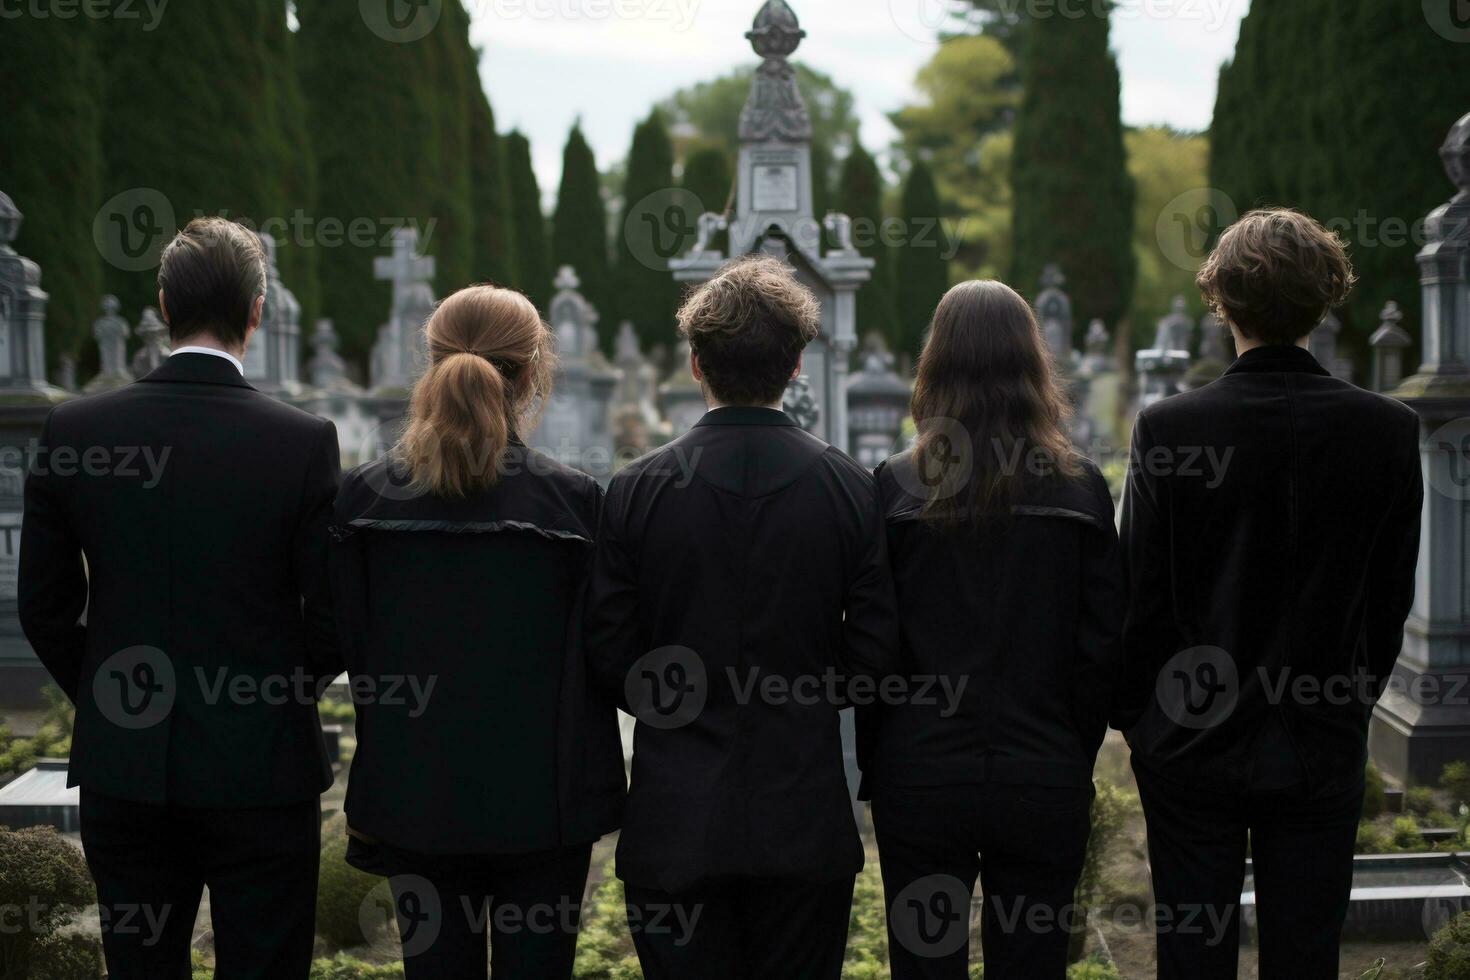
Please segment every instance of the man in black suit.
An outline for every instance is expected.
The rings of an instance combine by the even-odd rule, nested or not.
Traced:
[[[112,980],[190,977],[190,939],[203,886],[209,886],[218,978],[306,978],[313,944],[320,794],[332,781],[315,704],[318,686],[339,671],[325,571],[327,528],[340,471],[335,426],[257,392],[242,376],[241,358],[262,314],[266,277],[265,256],[253,232],[218,218],[191,222],[162,252],[159,303],[176,348],[166,364],[127,388],[61,405],[49,415],[26,487],[19,586],[20,621],[40,660],[77,707],[69,783],[81,786],[81,834],[86,857],[97,884],[107,965]]]
[[[802,350],[818,334],[819,305],[783,262],[766,257],[739,260],[693,294],[679,313],[680,331],[692,344],[691,368],[711,409],[689,433],[624,468],[609,485],[590,585],[587,643],[594,675],[620,695],[637,720],[631,785],[617,856],[617,873],[625,881],[630,925],[645,977],[661,978],[833,978],[841,973],[854,879],[864,860],[843,767],[838,710],[874,694],[874,678],[893,669],[899,644],[896,608],[873,478],[849,457],[798,427],[781,409],[783,391],[799,370]]]
[[[1306,215],[1280,210],[1252,213],[1226,231],[1198,276],[1202,294],[1233,331],[1240,357],[1218,381],[1147,407],[1137,420],[1121,535],[1132,595],[1124,632],[1127,679],[1117,725],[1126,730],[1143,801],[1156,902],[1160,978],[1233,978],[1236,974],[1240,899],[1248,847],[1253,862],[1262,977],[1336,978],[1339,940],[1349,898],[1356,827],[1361,813],[1368,721],[1397,656],[1413,593],[1422,500],[1417,415],[1403,404],[1334,378],[1306,350],[1307,336],[1353,286],[1351,266],[1339,240]]]

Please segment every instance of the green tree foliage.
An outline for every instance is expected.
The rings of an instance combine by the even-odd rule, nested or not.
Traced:
[[[523,291],[545,315],[551,297],[554,273],[552,268],[545,216],[541,209],[541,195],[533,167],[529,140],[518,131],[512,131],[503,141],[507,171],[511,211],[511,225],[515,235],[513,251],[516,262],[515,287]]]
[[[617,325],[611,314],[611,276],[607,230],[607,213],[594,154],[577,123],[572,129],[564,150],[562,176],[553,223],[552,253],[554,267],[568,265],[574,268],[581,282],[580,290],[601,316],[598,325],[601,342],[606,350],[611,351]]]
[[[670,215],[658,196],[674,188],[673,149],[663,114],[657,108],[635,130],[627,166],[622,217],[617,228],[617,290],[615,310],[617,321],[631,321],[645,349],[655,344],[673,345],[675,338],[675,316],[678,292],[667,266],[671,248],[683,240],[663,223]]]
[[[267,105],[272,116],[271,129],[279,135],[264,148],[274,157],[266,164],[281,177],[282,207],[280,217],[288,220],[297,212],[312,214],[318,206],[318,172],[313,138],[308,126],[308,110],[298,64],[297,36],[289,29],[284,6],[280,0],[252,0],[260,6],[268,65],[269,98]],[[309,325],[320,314],[320,264],[323,250],[300,241],[283,226],[279,230],[267,227],[277,244],[277,263],[282,277],[301,305],[302,322]]]
[[[1129,171],[1137,190],[1133,232],[1138,271],[1131,320],[1133,325],[1132,338],[1135,346],[1152,341],[1151,324],[1169,311],[1173,296],[1184,295],[1196,317],[1205,312],[1194,279],[1203,257],[1203,249],[1185,248],[1170,228],[1168,237],[1160,238],[1159,219],[1177,200],[1193,201],[1208,184],[1209,143],[1205,136],[1181,133],[1162,127],[1147,127],[1126,132]],[[1203,246],[1206,237],[1202,234],[1196,240]]]
[[[682,187],[692,193],[708,212],[723,213],[730,198],[733,179],[733,170],[730,156],[723,146],[709,145],[692,150],[686,157],[680,183]]]
[[[865,257],[874,259],[876,263],[871,280],[859,290],[856,300],[856,330],[860,337],[870,332],[880,332],[896,350],[902,341],[902,332],[894,315],[892,234],[884,235],[884,182],[882,173],[872,156],[860,144],[856,144],[844,163],[838,183],[835,209],[853,219],[853,240]]]
[[[1470,912],[1463,912],[1446,924],[1431,938],[1423,973],[1424,980],[1470,980]]]
[[[323,824],[316,906],[316,928],[320,935],[339,947],[359,946],[378,937],[364,935],[362,909],[369,896],[376,889],[386,894],[386,879],[365,873],[348,864],[345,859],[348,841],[346,820],[339,815]]]
[[[919,73],[914,84],[921,100],[889,115],[901,135],[900,150],[909,161],[924,160],[932,169],[949,223],[958,266],[972,277],[999,278],[1009,274],[1011,230],[1010,156],[1013,144],[1009,126],[1019,95],[1007,80],[1015,75],[1015,61],[1000,41],[986,34],[948,38]]]
[[[1107,10],[1086,9],[1077,17],[1048,17],[1031,20],[1025,27],[1026,51],[1022,64],[1024,96],[1016,122],[1011,174],[1014,194],[1012,282],[1024,292],[1032,293],[1046,264],[1055,262],[1063,268],[1077,315],[1078,339],[1091,318],[1100,318],[1114,327],[1131,305],[1136,268],[1132,242],[1135,190],[1128,173],[1119,112],[1119,74],[1109,44]]]
[[[95,938],[88,937],[71,938],[62,931],[82,910],[96,901],[95,890],[81,851],[62,838],[51,827],[34,827],[13,831],[0,827],[0,907],[26,917],[0,932],[0,964],[8,977],[55,977],[59,980],[79,980],[100,975],[101,959]]]
[[[99,95],[102,89],[94,44],[95,26],[88,21],[24,16],[6,20],[0,34],[0,128],[0,188],[26,216],[14,248],[40,265],[43,287],[51,293],[47,314],[48,358],[54,363],[61,354],[77,355],[88,341],[102,291],[102,260],[92,240],[92,222],[102,201]]]
[[[503,144],[496,130],[495,116],[475,70],[475,89],[470,95],[470,145],[471,201],[475,220],[471,279],[501,285],[511,284],[515,276],[514,233],[511,224],[511,208]]]
[[[1242,212],[1254,206],[1278,205],[1301,208],[1343,235],[1349,242],[1361,283],[1343,313],[1345,341],[1361,350],[1378,324],[1378,311],[1391,298],[1405,308],[1410,331],[1418,334],[1419,290],[1415,253],[1423,245],[1421,219],[1453,194],[1437,152],[1451,126],[1470,105],[1470,79],[1463,70],[1464,38],[1451,22],[1436,24],[1418,4],[1387,4],[1361,0],[1338,3],[1312,0],[1293,4],[1254,4],[1242,24],[1234,59],[1222,72],[1212,128],[1211,180]]]
[[[916,355],[923,343],[925,332],[940,299],[950,286],[950,243],[939,218],[942,212],[941,202],[932,173],[926,164],[921,161],[913,165],[903,188],[902,211],[905,228],[904,243],[897,251],[896,268],[896,290],[897,326],[891,339],[895,350]]]

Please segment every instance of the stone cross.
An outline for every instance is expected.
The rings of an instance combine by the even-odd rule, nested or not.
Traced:
[[[418,284],[432,279],[436,272],[435,258],[418,255],[418,232],[416,228],[406,226],[395,229],[392,235],[392,255],[374,259],[374,275],[378,280],[392,283],[395,306],[401,293]]]
[[[373,351],[373,387],[383,393],[400,391],[409,387],[424,367],[425,355],[423,325],[434,310],[434,296],[430,282],[436,271],[435,259],[418,254],[418,233],[416,228],[405,226],[394,230],[392,256],[374,259],[375,278],[392,283],[392,301],[389,321],[381,327]]]

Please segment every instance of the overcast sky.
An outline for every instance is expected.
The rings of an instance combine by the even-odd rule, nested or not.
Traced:
[[[542,191],[553,194],[560,177],[560,151],[573,120],[579,115],[602,168],[625,157],[634,125],[656,101],[683,87],[756,61],[744,36],[761,0],[465,0],[474,17],[473,40],[485,50],[481,72],[501,129],[520,128],[531,140]],[[1219,65],[1230,57],[1249,0],[1124,0],[1113,16],[1112,43],[1120,61],[1124,121],[1133,125],[1164,123],[1183,129],[1202,130],[1210,123]],[[936,25],[945,0],[790,0],[809,34],[797,56],[855,93],[865,146],[880,151],[896,137],[884,114],[913,100],[913,76],[936,49]],[[1049,10],[1094,0],[1013,0]]]

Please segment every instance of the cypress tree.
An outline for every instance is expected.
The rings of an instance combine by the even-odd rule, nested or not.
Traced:
[[[426,58],[430,88],[421,104],[430,111],[434,134],[432,147],[411,147],[424,154],[424,163],[432,168],[428,178],[428,213],[436,222],[432,239],[424,243],[425,251],[436,256],[436,294],[442,297],[465,286],[473,280],[475,220],[472,209],[470,146],[472,93],[479,90],[477,58],[468,37],[470,21],[461,0],[445,0],[441,21],[423,41],[399,46],[419,49],[416,53]]]
[[[673,149],[662,114],[657,110],[636,127],[628,160],[622,218],[618,227],[618,247],[616,319],[631,321],[645,349],[655,344],[673,345],[675,338],[675,315],[679,293],[666,263],[681,237],[665,225],[669,216],[655,194],[673,189]],[[651,198],[655,206],[644,213],[634,209],[648,209]]]
[[[516,273],[516,260],[513,252],[514,238],[503,142],[496,129],[495,116],[475,70],[475,86],[469,103],[471,198],[474,220],[471,279],[504,286],[513,283]]]
[[[862,254],[876,261],[871,280],[860,289],[856,298],[856,329],[859,337],[875,331],[883,335],[895,350],[902,341],[902,333],[895,315],[893,290],[891,249],[883,232],[883,178],[873,157],[859,144],[855,144],[844,163],[838,185],[835,209],[852,219],[854,243]]]
[[[545,218],[541,208],[541,197],[533,167],[529,141],[518,131],[512,131],[504,141],[511,209],[511,225],[515,234],[515,243],[512,250],[516,260],[515,286],[526,294],[545,315],[552,293],[553,270],[549,251]]]
[[[580,291],[600,314],[598,328],[603,348],[610,353],[618,324],[610,314],[610,267],[607,234],[607,217],[595,157],[578,124],[573,126],[564,149],[562,175],[553,222],[552,254],[554,268],[567,265],[574,268],[581,282]]]
[[[1057,262],[1066,274],[1080,332],[1092,318],[1100,318],[1113,328],[1131,303],[1136,267],[1132,244],[1134,186],[1127,170],[1119,111],[1119,74],[1109,44],[1109,24],[1106,10],[1088,9],[1076,17],[1033,18],[1024,29],[1026,55],[1022,65],[1024,95],[1016,122],[1012,174],[1014,193],[1012,282],[1025,291],[1036,289],[1044,265]]]
[[[277,263],[283,280],[296,296],[301,307],[303,325],[310,325],[320,312],[319,268],[322,250],[316,243],[303,240],[292,230],[296,214],[313,215],[318,207],[316,153],[307,120],[307,105],[300,78],[296,37],[288,28],[285,5],[278,0],[254,0],[261,8],[263,37],[267,46],[271,140],[264,146],[267,157],[263,164],[280,177],[280,222],[265,228],[277,242]],[[303,343],[309,339],[309,332],[303,328]]]
[[[705,211],[719,214],[725,212],[733,181],[732,165],[724,149],[713,144],[695,150],[688,155],[681,178],[681,186],[695,196],[701,203]]]
[[[102,261],[92,239],[93,220],[102,201],[99,104],[100,76],[94,45],[95,27],[87,22],[23,16],[6,22],[0,33],[0,106],[0,190],[8,194],[25,218],[14,246],[18,252],[40,264],[43,288],[50,293],[46,322],[48,358],[53,365],[62,354],[77,356],[90,341],[90,325],[98,315],[102,284]]]
[[[943,213],[941,203],[932,173],[922,160],[913,164],[903,189],[902,212],[907,232],[905,245],[897,252],[896,279],[897,328],[894,350],[916,356],[922,345],[924,336],[938,302],[950,285],[949,260],[950,244],[939,216]]]

